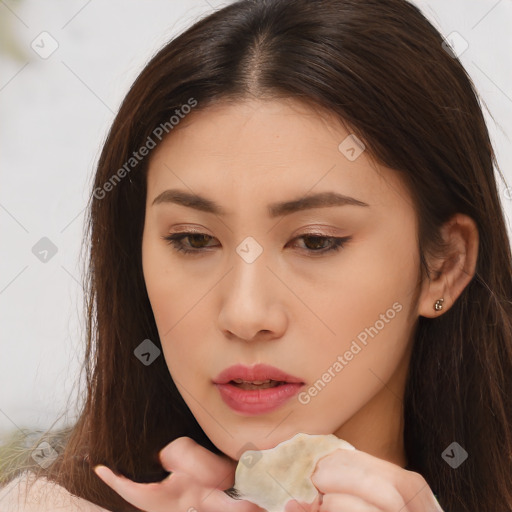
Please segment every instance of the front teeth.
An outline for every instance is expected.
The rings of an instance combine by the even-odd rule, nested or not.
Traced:
[[[262,385],[260,384],[269,383],[273,381],[270,379],[263,381],[244,381],[241,379],[233,379],[233,383],[234,382],[241,384],[244,383],[249,384]]]

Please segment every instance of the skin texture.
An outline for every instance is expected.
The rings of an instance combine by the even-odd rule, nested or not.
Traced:
[[[245,449],[268,449],[302,431],[311,434],[335,434],[358,449],[350,455],[340,449],[319,461],[314,483],[324,495],[324,510],[394,510],[415,498],[415,511],[439,510],[430,490],[421,475],[402,469],[407,465],[403,443],[403,394],[417,316],[435,317],[447,311],[471,279],[476,263],[478,232],[472,219],[458,214],[442,230],[453,250],[442,260],[428,260],[440,273],[420,284],[420,263],[417,242],[417,219],[409,193],[396,172],[372,162],[365,150],[352,162],[337,147],[351,133],[336,120],[293,100],[268,101],[252,100],[190,113],[152,153],[148,173],[146,215],[142,246],[144,276],[168,368],[184,400],[211,441],[235,462]],[[268,363],[304,380],[307,390],[322,378],[325,384],[306,404],[294,397],[275,411],[250,417],[233,411],[223,401],[212,380],[226,367],[236,364]],[[349,205],[311,209],[276,218],[269,218],[267,204],[325,191],[335,191],[368,203],[368,207]],[[212,198],[229,212],[225,217],[175,204],[151,205],[156,196],[170,187]],[[377,335],[367,337],[366,344],[332,376],[334,363],[349,350],[359,334],[380,320]],[[183,245],[199,254],[180,254],[161,237],[191,229],[213,238],[182,239]],[[246,263],[235,250],[247,236],[253,237],[264,250],[253,263]],[[309,232],[328,237],[352,237],[338,251],[322,252],[331,242],[304,238]],[[359,478],[344,479],[348,467],[360,467]],[[432,306],[438,298],[444,298],[443,310],[437,313]],[[331,380],[322,377],[331,367]]]

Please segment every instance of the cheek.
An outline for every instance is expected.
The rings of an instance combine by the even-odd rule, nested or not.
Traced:
[[[190,342],[196,339],[189,330],[187,344],[178,343],[178,335],[187,315],[187,311],[191,309],[189,303],[193,298],[187,298],[187,290],[191,290],[184,281],[182,272],[172,266],[170,249],[158,238],[157,234],[146,233],[143,239],[142,253],[143,259],[143,272],[148,296],[156,323],[165,359],[171,373],[179,370],[179,365],[174,366],[171,362],[187,358],[189,351],[182,350],[184,346],[190,346]]]
[[[200,298],[201,288],[200,283],[190,279],[190,273],[180,267],[180,263],[171,246],[167,245],[165,241],[159,238],[159,233],[148,227],[148,232],[144,234],[142,246],[142,263],[145,283],[148,296],[159,331],[162,343],[171,331]]]
[[[361,251],[355,251],[341,263],[339,272],[332,273],[330,282],[325,278],[324,288],[319,287],[314,291],[321,299],[317,301],[316,310],[331,332],[316,337],[318,342],[308,346],[311,405],[329,412],[329,403],[343,403],[343,412],[358,408],[360,403],[380,389],[399,365],[409,346],[412,329],[409,318],[411,311],[419,262],[413,247],[396,244],[389,238],[374,238],[375,242],[361,244]],[[313,336],[313,330],[306,338]],[[315,322],[315,330],[319,329]]]
[[[319,319],[323,322],[325,329],[317,322],[313,322],[317,329],[321,326],[323,333],[320,337],[327,345],[340,352],[349,348],[352,339],[357,338],[363,343],[367,339],[396,339],[400,332],[407,330],[408,326],[407,320],[416,285],[418,261],[412,246],[402,247],[383,237],[373,237],[369,240],[363,240],[342,255],[336,268],[331,267],[325,275],[318,274],[310,286],[309,296]],[[383,341],[378,344],[383,346]]]
[[[409,332],[405,318],[405,309],[396,300],[392,308],[382,310],[385,320],[379,318],[372,323],[368,322],[365,327],[351,323],[350,329],[356,334],[339,340],[322,350],[309,351],[303,360],[309,362],[308,385],[298,398],[301,415],[305,421],[318,423],[330,433],[347,421],[380,392],[396,371],[400,367],[409,345]]]

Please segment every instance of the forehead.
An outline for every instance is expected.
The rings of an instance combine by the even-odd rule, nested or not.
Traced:
[[[220,199],[231,192],[240,198],[240,207],[247,201],[264,195],[270,202],[326,190],[333,190],[375,205],[396,205],[396,194],[410,205],[409,193],[395,171],[376,164],[354,141],[352,133],[335,116],[298,101],[289,99],[268,101],[258,100],[218,104],[203,110],[191,111],[167,136],[152,153],[148,171],[148,203],[165,188],[178,187]],[[354,160],[352,154],[346,152],[351,145],[359,154]]]
[[[332,151],[337,149],[336,140],[349,134],[335,117],[306,104],[292,99],[280,100],[250,100],[233,103],[224,102],[210,106],[203,110],[194,110],[177,124],[153,154],[152,161],[157,160],[165,152],[176,151],[177,147],[185,144],[189,150],[192,146],[196,155],[211,154],[219,158],[221,154],[228,155],[231,161],[237,157],[238,151],[245,157],[253,155],[275,161],[279,159],[296,160],[304,153]]]

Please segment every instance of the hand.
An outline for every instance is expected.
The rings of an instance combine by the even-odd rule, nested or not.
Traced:
[[[443,512],[432,491],[423,477],[418,473],[406,470],[395,464],[383,460],[362,451],[338,449],[318,461],[311,480],[320,493],[312,504],[300,503],[294,500],[287,503],[285,512],[412,512]]]
[[[172,473],[161,482],[149,483],[137,483],[123,476],[115,474],[105,466],[96,466],[94,470],[98,476],[128,502],[147,512],[224,512],[228,510],[235,512],[263,512],[261,508],[247,501],[233,499],[221,490],[233,487],[235,470],[237,463],[225,456],[222,457],[214,454],[188,437],[180,437],[170,443],[160,451],[159,455],[163,467]]]

